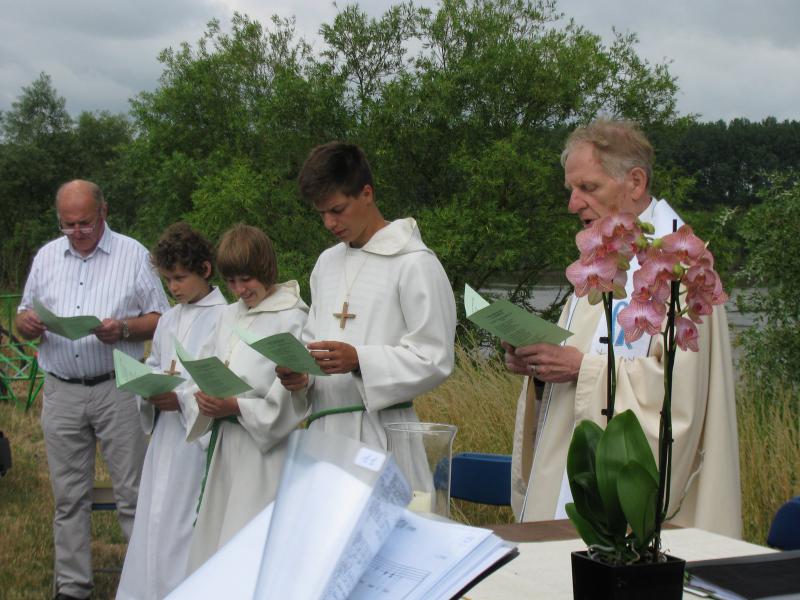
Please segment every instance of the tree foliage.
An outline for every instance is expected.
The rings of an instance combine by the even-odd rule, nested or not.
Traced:
[[[759,381],[770,380],[774,383],[800,385],[800,376],[797,369],[800,358],[800,263],[796,257],[800,256],[800,179],[774,174],[768,179],[770,185],[759,192],[763,203],[751,209],[743,220],[741,234],[750,250],[744,272],[751,291],[740,298],[740,308],[744,311],[756,313],[760,321],[760,327],[748,329],[743,335],[743,343],[750,367],[755,370]]]
[[[21,95],[12,105],[12,109],[0,115],[2,138],[0,145],[0,196],[3,200],[3,218],[0,222],[0,287],[18,289],[23,282],[33,255],[40,245],[57,234],[56,216],[53,207],[55,193],[61,183],[78,177],[93,179],[103,186],[113,181],[116,171],[114,163],[120,148],[131,142],[130,124],[124,116],[84,112],[74,119],[66,112],[66,100],[57,93],[49,76],[43,73],[29,86],[24,86]]]
[[[478,286],[501,277],[519,281],[514,298],[525,301],[533,284],[547,271],[563,269],[577,224],[567,212],[559,155],[564,136],[571,127],[602,113],[636,118],[648,127],[668,126],[675,121],[675,81],[664,64],[653,65],[637,56],[635,35],[618,33],[608,45],[597,35],[562,17],[554,0],[442,0],[433,10],[401,2],[374,18],[356,5],[343,6],[330,24],[321,24],[321,47],[316,51],[296,33],[293,20],[275,17],[265,25],[237,13],[227,28],[212,20],[200,40],[164,50],[158,57],[163,69],[157,88],[134,97],[129,119],[104,114],[82,115],[73,123],[46,74],[29,87],[3,120],[2,169],[4,192],[20,194],[25,177],[35,181],[41,235],[57,184],[71,177],[95,178],[106,190],[114,225],[150,245],[167,225],[179,219],[189,220],[214,239],[237,220],[260,226],[274,239],[283,273],[305,282],[318,252],[334,241],[323,229],[315,212],[300,200],[295,181],[301,164],[314,145],[338,138],[363,145],[376,173],[376,197],[386,217],[416,216],[424,238],[440,256],[457,292],[466,281]],[[26,264],[42,237],[15,248],[16,263]],[[669,179],[673,189],[683,189],[680,173]],[[7,282],[20,283],[20,273],[2,273]]]

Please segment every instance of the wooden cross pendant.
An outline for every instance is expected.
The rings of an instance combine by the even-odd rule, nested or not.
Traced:
[[[172,359],[170,367],[168,371],[165,371],[166,374],[171,375],[179,375],[180,373],[181,372],[175,370],[176,364],[176,360]]]
[[[348,303],[346,300],[343,304],[342,311],[339,313],[334,313],[333,316],[340,320],[340,328],[344,330],[346,323],[346,319],[354,319],[356,316],[356,314],[348,312]]]

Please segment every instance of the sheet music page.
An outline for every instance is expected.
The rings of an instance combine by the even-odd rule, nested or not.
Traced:
[[[424,598],[433,598],[429,594],[443,576],[449,572],[486,539],[493,535],[489,530],[462,525],[452,522],[431,520],[406,510],[389,538],[361,576],[350,597],[351,600],[386,600]]]
[[[378,552],[395,527],[408,499],[408,486],[395,462],[389,461],[375,486],[373,494],[353,533],[350,542],[336,567],[327,590],[323,596],[323,600],[345,600],[358,583],[360,575],[367,569],[370,561]]]

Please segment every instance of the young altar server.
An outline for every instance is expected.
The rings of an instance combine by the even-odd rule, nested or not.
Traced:
[[[307,389],[312,404],[311,427],[347,436],[386,449],[385,423],[418,420],[412,404],[414,398],[430,391],[446,380],[453,370],[456,315],[453,293],[447,276],[435,254],[423,243],[416,221],[410,217],[387,223],[376,204],[372,175],[364,152],[355,145],[333,142],[315,147],[301,169],[299,180],[300,192],[319,214],[325,226],[341,242],[320,254],[310,278],[312,303],[303,339],[323,370],[331,376],[311,378],[281,368],[277,371],[287,389]]]
[[[276,258],[271,242],[263,231],[240,223],[227,231],[220,240],[217,252],[217,265],[229,288],[239,299],[225,310],[216,330],[213,353],[253,389],[237,397],[217,398],[198,390],[195,394],[196,408],[190,439],[212,428],[212,452],[191,545],[188,572],[193,572],[267,505],[274,498],[285,455],[287,437],[307,415],[308,405],[304,391],[288,392],[276,379],[274,363],[247,345],[236,332],[236,328],[257,334],[261,338],[287,331],[299,338],[306,320],[308,308],[300,297],[298,282],[276,283],[278,275]]]
[[[140,417],[145,433],[152,435],[145,459],[135,520],[117,595],[118,600],[156,600],[164,597],[184,579],[193,523],[205,465],[207,437],[191,443],[186,442],[187,431],[183,408],[187,400],[185,393],[190,384],[187,373],[176,373],[175,338],[190,352],[199,355],[210,354],[216,324],[227,302],[220,290],[208,284],[213,271],[213,246],[186,223],[176,223],[167,228],[151,253],[151,262],[159,271],[177,304],[160,317],[146,364],[156,371],[173,373],[188,379],[173,391],[139,401]]]

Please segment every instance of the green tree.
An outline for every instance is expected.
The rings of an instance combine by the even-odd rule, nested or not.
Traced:
[[[71,129],[72,120],[66,110],[66,100],[58,95],[52,84],[52,78],[43,71],[35,81],[29,86],[24,86],[22,95],[12,103],[12,109],[0,115],[0,131],[3,141],[20,144],[30,144],[44,137],[67,132]]]
[[[195,220],[204,229],[208,223],[214,235],[246,216],[264,227],[275,238],[274,220],[267,220],[266,205],[259,207],[260,220],[252,213],[234,214],[226,202],[246,202],[252,195],[235,200],[230,195],[239,191],[253,194],[256,183],[277,182],[280,189],[293,188],[296,174],[311,145],[342,135],[349,129],[349,116],[342,101],[344,82],[310,60],[310,46],[296,37],[293,20],[274,18],[269,29],[245,16],[236,14],[226,34],[214,20],[194,48],[184,42],[178,50],[167,49],[158,56],[164,67],[158,90],[140,94],[133,102],[132,114],[139,137],[128,147],[122,162],[126,180],[140,203],[135,230],[143,240],[152,241],[167,224],[179,219]],[[297,243],[306,233],[295,228]],[[243,187],[243,177],[251,177],[251,183]],[[259,191],[262,198],[269,190]],[[209,187],[213,181],[217,191]]]
[[[377,197],[387,216],[418,215],[424,237],[440,256],[457,292],[467,280],[475,286],[501,276],[520,282],[519,297],[523,299],[544,271],[564,268],[567,247],[577,225],[567,214],[559,156],[565,135],[574,124],[593,118],[600,111],[635,118],[647,124],[667,123],[674,118],[676,84],[665,65],[651,65],[637,56],[635,35],[617,35],[611,45],[604,45],[600,37],[570,22],[562,26],[555,2],[547,0],[443,0],[433,11],[404,5],[371,21],[355,7],[345,9],[332,27],[324,28],[328,45],[321,54],[331,70],[347,78],[353,88],[358,120],[350,137],[365,146],[377,176]],[[363,57],[370,77],[366,88],[353,64]],[[410,58],[405,47],[420,48]]]
[[[83,112],[76,121],[65,110],[66,102],[52,86],[50,77],[43,73],[31,85],[22,87],[22,93],[0,120],[2,139],[0,146],[0,196],[3,200],[4,218],[0,226],[0,285],[13,289],[21,287],[33,254],[46,241],[58,235],[57,224],[53,207],[55,194],[61,183],[76,178],[90,179],[99,183],[111,200],[111,222],[126,225],[125,219],[115,217],[113,186],[116,170],[115,165],[120,149],[132,141],[130,127],[125,116]]]
[[[791,176],[773,174],[769,179],[771,186],[758,192],[763,202],[749,211],[743,219],[740,231],[750,250],[744,273],[751,290],[740,299],[740,310],[756,313],[760,326],[748,329],[742,336],[747,366],[754,371],[760,381],[767,387],[767,383],[799,385],[800,381],[797,366],[800,362],[800,304],[797,300],[800,295],[800,263],[794,258],[800,255],[800,184],[795,173]]]

